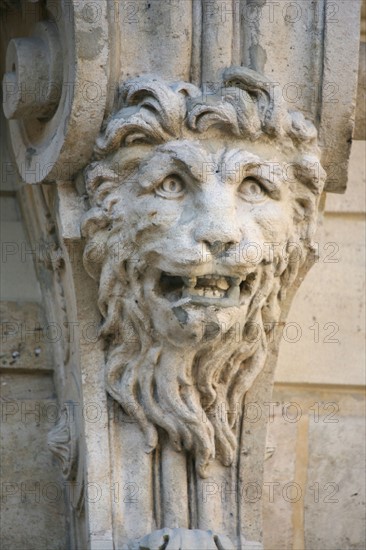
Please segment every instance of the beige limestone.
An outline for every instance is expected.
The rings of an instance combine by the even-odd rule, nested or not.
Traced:
[[[364,517],[364,511],[366,479],[364,466],[365,446],[365,440],[359,435],[365,433],[365,419],[361,417],[351,416],[346,417],[342,415],[338,422],[311,424],[309,432],[309,460],[308,481],[309,485],[305,501],[305,548],[320,549],[326,547],[330,550],[340,548],[363,549],[366,536]],[[331,523],[332,529],[324,529]],[[320,484],[313,487],[309,484]],[[317,493],[319,488],[319,498]]]
[[[291,458],[296,456],[297,423],[285,422],[282,415],[282,407],[273,400],[273,416],[268,405],[266,409],[271,419],[268,429],[267,442],[267,457],[265,464],[262,492],[262,500],[264,519],[264,548],[270,550],[290,550],[292,546],[293,534],[292,505],[287,496],[287,485],[293,481],[295,476],[295,460]],[[280,524],[282,529],[277,529]],[[290,497],[291,486],[289,491]]]
[[[95,137],[102,131],[95,153],[102,156],[127,136],[121,155],[134,148],[131,143],[146,138],[169,142],[177,124],[183,99],[173,100],[184,89],[193,112],[187,121],[194,136],[184,134],[185,140],[194,142],[205,161],[212,150],[246,139],[251,161],[289,159],[294,151],[280,151],[279,144],[286,145],[285,134],[294,139],[294,150],[301,153],[298,139],[302,134],[314,140],[319,130],[322,159],[329,172],[325,190],[341,191],[345,188],[354,109],[355,76],[357,71],[358,35],[348,29],[358,27],[359,1],[339,1],[336,21],[332,7],[312,12],[313,3],[300,1],[300,18],[281,10],[275,19],[263,12],[258,20],[248,19],[247,2],[227,14],[220,2],[170,2],[168,11],[160,0],[136,3],[131,15],[128,2],[110,3],[103,0],[93,4],[92,19],[82,3],[72,2],[66,18],[64,2],[53,2],[41,12],[41,25],[26,20],[18,34],[9,24],[5,41],[10,43],[4,88],[7,114],[13,151],[22,179],[28,183],[51,182],[60,185],[24,190],[22,201],[32,243],[45,239],[57,254],[57,262],[42,262],[37,267],[48,317],[68,329],[54,347],[57,391],[60,401],[96,402],[102,414],[101,422],[90,422],[79,416],[74,433],[61,423],[50,435],[51,448],[61,458],[63,474],[81,487],[76,507],[68,500],[71,545],[77,548],[132,548],[142,536],[150,548],[161,534],[160,527],[175,530],[162,533],[170,537],[168,548],[181,538],[184,550],[191,550],[199,543],[220,546],[220,535],[228,535],[238,548],[261,547],[261,502],[237,502],[242,484],[262,479],[266,418],[253,427],[247,417],[235,430],[236,409],[231,414],[229,427],[220,425],[219,419],[185,415],[190,405],[196,413],[204,410],[177,366],[191,361],[187,340],[179,356],[169,355],[161,387],[142,397],[128,377],[121,385],[118,353],[138,345],[116,329],[133,294],[109,284],[122,275],[124,266],[103,265],[100,292],[82,268],[83,245],[77,223],[84,211],[85,190],[80,177],[73,190],[70,181],[79,169],[90,163]],[[135,304],[129,309],[146,350],[159,332],[166,349],[187,336],[182,328],[187,308],[193,319],[198,309],[211,312],[218,303],[206,302],[213,295],[212,272],[192,273],[205,278],[206,298],[188,279],[188,301],[197,305],[181,304],[176,316],[163,317],[166,312],[147,285],[144,289],[152,328],[140,317]],[[299,185],[292,183],[277,226],[274,209],[259,213],[254,205],[245,212],[253,240],[258,238],[258,225],[266,238],[284,241],[297,229],[305,250],[310,251],[317,201],[305,190],[294,205]],[[262,335],[262,354],[254,353],[243,381],[234,388],[250,402],[269,400],[277,353],[277,338],[270,342],[267,360],[266,338]],[[51,107],[47,98],[43,119],[34,120],[33,113],[10,88],[13,83],[23,84],[29,73],[48,87],[62,63],[52,63],[54,42],[59,45],[56,56],[63,60],[62,92]],[[125,237],[141,252],[147,244],[155,245],[153,223],[142,239],[132,231],[132,226],[145,223],[138,206],[143,200],[136,196],[136,205],[120,204],[122,191],[107,190],[93,206],[106,211],[90,223],[97,225],[114,212],[121,218],[128,213]],[[227,205],[217,190],[194,205],[199,215],[205,213],[205,229],[217,256],[217,241],[231,247],[233,239],[227,225],[238,204]],[[290,269],[286,254],[284,279],[268,294],[264,284],[258,285],[257,307],[273,320],[279,318],[278,304],[282,306],[282,324],[296,287],[306,273]],[[25,42],[36,48],[40,30],[52,28],[57,40],[45,40],[40,50],[50,64],[23,66]],[[168,242],[161,240],[169,259],[177,252],[187,262],[193,247],[182,245],[187,218],[183,218]],[[227,90],[217,89],[228,66],[234,90],[246,72],[247,97],[240,109]],[[156,185],[157,197],[164,199],[183,190],[181,168]],[[111,498],[111,484],[122,483],[123,489],[132,481],[141,492],[137,501]],[[165,171],[168,160],[178,159],[182,144],[178,139],[172,152],[158,150],[154,171]],[[166,86],[149,83],[150,90],[126,89],[126,80],[140,76],[143,83],[153,75]],[[137,374],[148,379],[159,350],[152,346]],[[96,340],[85,339],[85,324],[100,325],[97,304],[106,323]],[[261,194],[253,177],[239,188],[249,204],[251,195]],[[208,480],[215,492],[204,500],[205,480],[200,477],[208,461],[211,465]],[[97,502],[87,498],[88,483],[98,483],[102,496]],[[110,413],[115,409],[105,390],[123,405],[122,422]],[[173,364],[178,371],[176,394],[167,390]],[[150,436],[147,440],[156,450],[150,455],[134,417]],[[148,406],[159,391],[167,394],[167,402],[155,413],[161,399]],[[139,180],[148,185],[150,173],[142,162]],[[85,262],[89,272],[99,281],[96,262]],[[290,84],[302,92],[295,102],[288,94]],[[215,357],[210,370],[225,365],[225,358]],[[294,467],[295,479],[304,479],[305,467]],[[307,179],[314,192],[323,175]],[[198,162],[186,154],[182,164],[192,167]],[[196,95],[201,88],[209,101],[200,103]],[[180,79],[188,82],[172,91],[172,82]],[[184,389],[187,402],[168,402],[175,396],[181,398]],[[111,173],[102,184],[113,185],[117,180]],[[267,265],[282,263],[276,256],[267,258]],[[248,269],[242,278],[252,293]],[[70,323],[76,323],[76,338],[71,339]],[[90,83],[98,98],[89,101]],[[222,500],[220,490],[223,484],[230,489]],[[218,128],[201,139],[213,122]],[[286,109],[275,108],[281,95]],[[211,173],[211,183],[218,188],[219,179]],[[97,188],[100,182],[94,176],[88,183]],[[58,436],[66,447],[57,453]],[[89,242],[96,229],[87,225]],[[257,142],[262,130],[265,135],[263,147]],[[137,283],[130,272],[124,283]],[[160,251],[146,247],[155,259]],[[266,2],[258,2],[258,10],[269,7]],[[102,230],[102,247],[109,240]],[[303,422],[299,433],[304,434],[308,426]],[[262,74],[277,82],[273,87]],[[237,313],[247,321],[244,308]],[[223,371],[214,388],[226,377]],[[299,434],[296,449],[303,448]],[[171,447],[185,447],[186,454]],[[87,188],[92,202],[94,189]],[[186,264],[183,275],[191,276]],[[299,528],[293,534],[298,544]],[[320,158],[316,151],[311,164]],[[240,355],[232,363],[240,365]],[[281,135],[273,137],[279,126]],[[169,211],[164,223],[169,226]],[[240,464],[236,470],[229,463]]]
[[[39,304],[27,303],[2,302],[0,307],[1,311],[1,357],[0,362],[1,372],[0,383],[1,405],[1,521],[0,526],[2,547],[32,550],[64,550],[67,544],[67,528],[63,481],[57,463],[47,449],[47,435],[57,420],[59,409],[52,375],[54,366],[49,343],[43,341],[39,343],[38,332],[32,332],[35,326],[43,326],[44,320]]]
[[[34,262],[36,258],[38,248],[32,248],[24,230],[22,223],[15,221],[1,222],[2,277],[0,283],[1,295],[8,300],[18,301],[24,301],[41,300],[41,294],[34,267]]]
[[[365,271],[365,255],[364,241],[365,223],[362,217],[343,218],[326,214],[316,239],[321,251],[320,261],[315,264],[295,299],[292,309],[287,321],[288,325],[284,334],[276,377],[277,381],[305,383],[351,384],[364,385],[365,379],[363,370],[365,346],[364,338],[365,328],[364,293]]]
[[[366,205],[366,163],[365,159],[366,141],[354,141],[352,145],[349,169],[349,187],[348,192],[344,195],[332,194],[328,194],[326,200],[326,212],[331,213],[341,213],[358,214],[365,213]],[[345,218],[344,223],[352,223],[351,219],[347,222]]]
[[[0,305],[1,342],[0,363],[2,369],[9,369],[13,370],[19,368],[27,371],[42,370],[51,371],[53,367],[50,344],[56,333],[52,331],[52,326],[48,326],[40,310],[39,304],[28,302],[17,303],[2,301]]]
[[[364,433],[365,395],[361,389],[321,385],[277,384],[272,399],[273,415],[269,416],[269,428],[267,447],[271,452],[265,463],[265,480],[273,484],[273,503],[269,502],[268,495],[263,499],[264,515],[264,548],[271,550],[286,548],[322,549],[336,550],[340,548],[363,549],[365,524],[361,519],[364,513],[365,501],[365,474],[363,466],[365,454],[365,443],[360,434]],[[293,486],[293,492],[284,491],[285,485]],[[276,530],[275,520],[283,526]],[[287,405],[289,415],[282,414]]]

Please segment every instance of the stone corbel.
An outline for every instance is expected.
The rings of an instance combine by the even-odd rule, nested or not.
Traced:
[[[230,17],[222,18],[222,2],[171,0],[168,9],[163,1],[132,3],[100,1],[93,3],[57,0],[36,3],[36,18],[26,18],[19,32],[14,21],[30,4],[8,5],[2,16],[8,23],[8,45],[3,82],[4,112],[9,121],[9,137],[18,172],[26,185],[20,195],[32,243],[51,242],[52,259],[38,265],[48,316],[67,329],[55,347],[56,376],[60,405],[71,404],[79,411],[72,426],[67,406],[49,438],[50,450],[59,457],[65,477],[79,488],[76,507],[70,499],[73,548],[140,550],[260,550],[262,526],[260,499],[242,499],[243,492],[262,485],[267,420],[262,417],[254,425],[245,415],[246,405],[270,402],[280,336],[279,326],[284,323],[294,294],[316,257],[313,242],[323,190],[344,192],[353,122],[358,40],[343,30],[342,63],[339,59],[339,43],[327,1],[316,3],[322,9],[306,12],[307,25],[290,20],[288,12],[271,23],[264,16],[254,23],[246,14],[247,2],[234,2]],[[339,2],[338,25],[358,29],[358,2]],[[303,93],[295,107],[283,90],[296,78]],[[330,81],[340,93],[337,110],[327,102]],[[98,421],[90,422],[79,410],[97,403]],[[274,33],[280,37],[288,58],[272,47]],[[87,491],[99,487],[101,497],[95,501]],[[308,62],[307,79],[302,68]]]

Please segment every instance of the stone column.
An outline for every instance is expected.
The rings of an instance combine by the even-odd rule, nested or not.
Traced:
[[[277,2],[255,1],[158,0],[81,2],[52,0],[45,2],[6,2],[2,14],[7,45],[3,83],[4,106],[15,163],[25,185],[20,194],[32,242],[44,245],[47,252],[38,269],[48,315],[62,330],[54,349],[61,416],[49,438],[50,450],[59,457],[67,488],[73,547],[96,549],[261,549],[261,509],[255,492],[261,489],[267,419],[252,420],[270,399],[280,336],[293,296],[317,256],[312,242],[324,192],[344,192],[353,126],[359,43],[359,0]]]

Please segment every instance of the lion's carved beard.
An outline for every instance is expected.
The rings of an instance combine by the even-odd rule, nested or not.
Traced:
[[[160,338],[156,327],[152,327],[151,315],[134,264],[126,260],[115,270],[109,257],[104,259],[99,286],[99,307],[105,319],[101,334],[108,343],[107,351],[106,380],[107,391],[139,425],[145,435],[147,452],[153,451],[158,441],[158,428],[162,428],[168,435],[170,442],[176,450],[185,450],[192,453],[198,474],[204,478],[206,468],[215,456],[223,465],[231,465],[237,452],[238,433],[243,402],[246,393],[264,365],[267,353],[267,337],[279,317],[281,298],[296,277],[300,261],[291,262],[291,255],[279,275],[273,264],[261,267],[257,290],[251,300],[239,342],[236,328],[202,343],[201,347],[195,351],[193,357]]]

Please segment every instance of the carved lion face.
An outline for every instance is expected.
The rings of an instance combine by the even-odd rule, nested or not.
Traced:
[[[284,177],[285,164],[280,162],[264,146],[262,155],[254,154],[241,144],[235,143],[227,145],[222,141],[177,140],[156,147],[136,145],[127,153],[119,150],[109,161],[109,166],[118,166],[122,173],[113,184],[109,181],[100,185],[94,197],[100,199],[110,222],[108,241],[117,271],[121,262],[130,261],[142,283],[143,299],[150,311],[154,329],[174,345],[200,344],[203,338],[214,334],[213,324],[217,324],[218,338],[220,328],[227,329],[238,321],[244,325],[250,303],[261,285],[263,272],[268,271],[280,275],[287,263],[289,254],[288,243],[291,237],[293,248],[300,256],[303,252],[294,226],[298,210],[315,210],[315,198],[303,182],[297,182],[298,194]]]
[[[200,474],[216,452],[224,464],[231,463],[235,450],[235,418],[224,428],[213,418],[203,426],[201,413],[211,411],[219,402],[227,404],[229,411],[241,403],[246,391],[262,367],[265,359],[267,323],[278,320],[281,297],[294,280],[311,247],[318,199],[324,175],[316,155],[316,130],[299,115],[280,111],[257,74],[256,89],[253,83],[254,72],[243,69],[227,78],[224,96],[203,99],[200,91],[190,85],[169,86],[157,80],[129,83],[122,94],[125,104],[109,122],[98,143],[97,152],[103,158],[88,168],[86,178],[92,208],[84,221],[84,233],[88,240],[85,256],[85,265],[90,274],[99,281],[99,306],[105,319],[103,334],[108,340],[107,387],[112,396],[123,405],[135,403],[134,413],[152,449],[156,444],[156,425],[165,428],[175,446],[194,452]],[[121,328],[126,318],[131,325],[135,339],[126,338]],[[250,322],[260,328],[260,336],[255,340],[248,337]],[[241,87],[231,81],[240,77]]]

